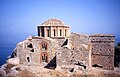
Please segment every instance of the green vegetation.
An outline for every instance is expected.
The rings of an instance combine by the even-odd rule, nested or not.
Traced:
[[[114,61],[114,65],[115,67],[119,67],[120,65],[120,41],[116,47],[115,45],[115,54]]]

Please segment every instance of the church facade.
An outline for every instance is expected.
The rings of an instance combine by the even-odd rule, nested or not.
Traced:
[[[18,43],[12,55],[14,57],[18,57],[20,60],[20,64],[30,64],[30,65],[34,64],[38,64],[44,67],[46,67],[50,68],[55,67],[55,68],[59,67],[62,69],[70,70],[76,66],[77,66],[79,70],[83,69],[81,68],[88,69],[92,67],[105,69],[109,70],[113,70],[114,68],[114,42],[115,40],[113,35],[107,34],[97,34],[91,35],[74,33],[70,33],[70,27],[59,20],[54,18],[53,18],[44,22],[40,25],[37,26],[38,32],[38,36],[31,36],[22,42]]]

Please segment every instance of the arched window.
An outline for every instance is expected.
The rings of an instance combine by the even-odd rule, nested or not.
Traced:
[[[54,28],[54,36],[56,36],[56,33]]]
[[[46,62],[47,64],[48,60],[48,54],[46,52],[42,52],[41,55],[41,62]]]
[[[60,28],[60,36],[62,36],[62,30]]]
[[[46,42],[42,42],[41,47],[42,45],[41,49],[42,47],[42,50],[47,50],[47,43]]]
[[[67,34],[67,30],[65,28],[65,37]]]

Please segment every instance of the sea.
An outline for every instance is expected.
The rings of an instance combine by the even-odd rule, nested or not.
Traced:
[[[6,62],[7,58],[7,57],[11,55],[15,47],[15,46],[14,42],[12,45],[12,43],[10,44],[4,44],[0,45],[0,66],[4,64]]]
[[[2,35],[0,33],[0,66],[4,64],[10,55],[11,55],[15,48],[18,43],[24,40],[28,37],[29,37],[29,34],[23,34],[25,35],[21,34],[17,34],[19,35],[14,34],[8,35],[7,34],[5,35],[6,34]]]

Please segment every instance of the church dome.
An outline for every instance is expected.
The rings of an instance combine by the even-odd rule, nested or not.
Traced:
[[[63,22],[55,18],[52,18],[42,23],[41,26],[66,26]]]

